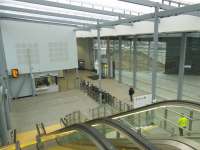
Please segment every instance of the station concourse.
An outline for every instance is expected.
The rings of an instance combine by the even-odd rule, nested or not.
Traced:
[[[200,0],[100,0],[16,0],[0,0],[0,150],[200,150],[200,25]],[[134,91],[131,99],[130,89]]]

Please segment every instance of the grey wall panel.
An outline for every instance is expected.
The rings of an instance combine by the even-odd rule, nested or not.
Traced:
[[[179,38],[175,38],[169,37],[171,38],[166,38],[165,40],[167,44],[166,53],[166,58],[165,73],[168,74],[178,74],[179,66],[179,61],[180,55],[181,43],[180,45],[181,39]],[[185,74],[200,75],[200,61],[199,63],[200,57],[200,38],[195,38],[189,37],[187,41],[186,60],[185,65],[190,66],[192,67],[190,68],[185,68]]]
[[[180,48],[181,43],[179,42],[181,42],[180,38],[166,38],[166,58],[165,73],[168,74],[177,74],[178,72],[179,64]]]
[[[21,97],[30,96],[32,95],[32,91],[30,75],[28,74],[22,74],[24,75],[20,75],[19,78],[15,79],[11,77],[9,79],[9,83],[11,91],[12,98],[16,98]]]

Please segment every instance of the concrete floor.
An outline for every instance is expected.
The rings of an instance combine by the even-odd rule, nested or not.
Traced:
[[[64,92],[42,93],[38,96],[25,98],[12,101],[12,108],[11,117],[12,127],[17,129],[18,132],[28,131],[26,130],[34,129],[36,123],[43,122],[46,126],[59,123],[59,119],[65,115],[75,111],[79,110],[86,115],[88,115],[89,109],[99,106],[93,100],[80,90],[70,90],[72,91]],[[126,84],[120,84],[117,80],[107,79],[102,79],[102,88],[110,93],[114,96],[123,101],[130,104],[128,92],[129,87],[132,83],[132,73],[123,71],[123,76],[122,81]],[[176,89],[177,85],[176,80],[177,76],[171,75],[158,74],[158,84],[157,93],[160,99],[176,99]],[[200,95],[197,89],[200,89],[200,81],[199,77],[190,77],[188,75],[185,81],[184,96],[189,100],[200,100]],[[150,93],[151,85],[151,75],[146,72],[138,72],[138,87],[135,91],[134,96],[138,96]],[[98,80],[92,80],[87,77],[93,74],[95,74],[87,71],[81,71],[80,74],[81,79],[85,79],[98,86]]]
[[[119,99],[120,100],[130,104],[131,102],[130,103],[130,98],[128,94],[128,91],[130,87],[130,85],[124,83],[120,83],[116,80],[110,79],[102,79],[101,83],[102,89],[108,92],[112,95]],[[81,79],[84,79],[97,86],[98,86],[98,80],[91,80],[91,79],[87,77],[93,75],[95,75],[96,74],[91,72],[85,71],[81,71],[80,73]],[[139,96],[146,94],[148,94],[149,93],[142,90],[136,89],[135,92],[134,97]]]
[[[177,99],[177,88],[178,76],[176,75],[167,75],[161,72],[160,71],[157,75],[157,89],[156,87],[157,93],[157,99],[160,100],[172,100]],[[200,76],[196,76],[188,75],[184,77],[183,92],[183,99],[185,100],[200,101],[200,92],[199,94],[200,86]],[[142,91],[145,93],[151,93],[151,80],[152,82],[151,76],[151,72],[145,71],[141,71],[137,73],[137,89]],[[124,71],[122,73],[122,82],[126,84],[132,84],[133,80],[133,76],[132,72]],[[116,70],[116,75],[118,75],[118,73]],[[118,77],[115,78],[118,79]]]
[[[65,116],[67,114],[71,113],[71,112],[80,110],[83,114],[88,115],[90,109],[98,106],[99,105],[95,102],[83,92],[77,89],[78,90],[73,90],[66,92],[54,92],[55,90],[41,90],[38,96],[34,97],[30,97],[18,99],[12,101],[11,112],[11,118],[12,128],[17,130],[17,132],[22,132],[30,130],[35,129],[35,124],[38,123],[43,122],[46,127],[53,124],[58,124],[61,117]],[[102,88],[110,93],[119,99],[126,102],[126,103],[130,103],[128,92],[129,86],[127,85],[118,83],[116,80],[104,79],[102,82]],[[94,84],[98,85],[98,80],[91,80],[87,77],[93,73],[86,71],[81,71],[80,74],[81,78],[88,80]],[[136,90],[135,96],[142,95],[145,93],[142,91]],[[52,89],[57,89],[53,87]]]
[[[30,97],[14,100],[12,102],[11,121],[13,129],[17,129],[17,132],[23,132],[29,130],[35,129],[35,124],[38,123],[43,122],[45,126],[48,126],[54,124],[58,124],[60,120],[60,118],[74,111],[78,111],[79,110],[86,115],[89,113],[89,109],[98,106],[94,101],[85,94],[79,90],[70,90],[72,91],[64,92],[59,92],[42,94],[35,97]]]

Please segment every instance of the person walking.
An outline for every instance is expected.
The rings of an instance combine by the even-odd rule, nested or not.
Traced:
[[[131,88],[130,86],[129,91],[130,100],[132,103],[133,99],[133,95],[135,92],[132,86]]]
[[[178,123],[180,136],[183,136],[184,132],[183,130],[188,126],[188,118],[186,118],[184,114],[181,114],[180,118],[178,119]]]

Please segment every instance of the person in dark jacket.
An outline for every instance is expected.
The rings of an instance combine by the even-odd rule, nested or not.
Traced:
[[[131,102],[133,101],[133,95],[135,92],[132,86],[131,88],[130,86],[129,90],[129,94]]]

